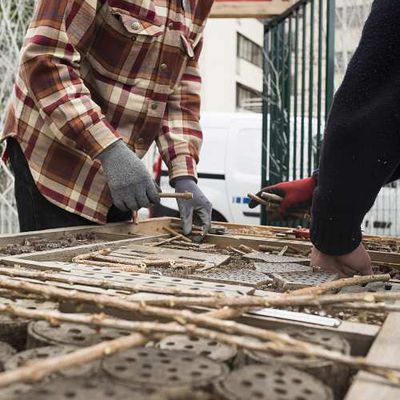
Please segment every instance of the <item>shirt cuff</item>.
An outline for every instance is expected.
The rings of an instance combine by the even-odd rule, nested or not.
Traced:
[[[77,142],[78,147],[87,154],[93,159],[94,159],[104,150],[112,144],[117,141],[121,139],[121,137],[117,130],[112,127],[104,118],[83,132]]]
[[[322,216],[313,211],[310,234],[311,234],[311,240],[315,247],[324,254],[336,256],[344,255],[352,252],[360,245],[362,238],[361,228],[362,216],[355,216],[351,215],[341,216]]]
[[[193,177],[197,183],[198,178],[197,173],[197,166],[195,161],[193,157],[189,155],[179,155],[170,161],[168,166],[170,182],[179,177],[186,176]]]

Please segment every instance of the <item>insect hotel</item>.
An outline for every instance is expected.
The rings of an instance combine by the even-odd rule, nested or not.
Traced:
[[[303,231],[285,228],[217,224],[200,245],[181,235],[180,221],[170,217],[142,221],[138,225],[124,223],[98,227],[60,229],[0,237],[0,367],[0,400],[90,399],[105,400],[167,399],[370,400],[400,398],[400,348],[398,344],[400,328],[399,240],[375,237],[364,238],[375,268],[375,276],[340,279],[335,275],[311,268],[309,261],[311,245]]]

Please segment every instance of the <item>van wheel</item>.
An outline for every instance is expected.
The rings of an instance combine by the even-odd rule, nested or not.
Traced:
[[[223,222],[228,222],[226,218],[220,213],[214,209],[212,211],[212,221]]]

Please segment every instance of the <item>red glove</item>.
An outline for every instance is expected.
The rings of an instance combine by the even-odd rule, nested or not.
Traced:
[[[283,218],[284,217],[291,212],[307,209],[311,206],[313,194],[316,184],[316,180],[313,176],[308,178],[280,183],[272,186],[266,187],[257,193],[260,198],[262,193],[265,192],[277,195],[283,198],[279,208],[279,212]],[[254,208],[259,204],[252,199],[249,204],[249,208]]]

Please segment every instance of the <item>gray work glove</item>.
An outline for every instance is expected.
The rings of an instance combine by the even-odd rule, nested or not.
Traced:
[[[180,177],[175,180],[175,191],[178,193],[188,192],[193,193],[193,200],[177,200],[178,205],[182,222],[182,227],[184,235],[190,235],[192,232],[192,225],[198,225],[203,227],[203,237],[207,234],[211,226],[211,221],[212,205],[199,188],[195,181],[189,177]]]
[[[141,161],[135,153],[128,148],[124,142],[121,140],[114,143],[97,156],[102,165],[102,167],[107,179],[114,205],[119,209],[123,211],[134,211],[143,207],[147,208],[153,204],[158,204],[160,201],[157,188],[151,176]]]

